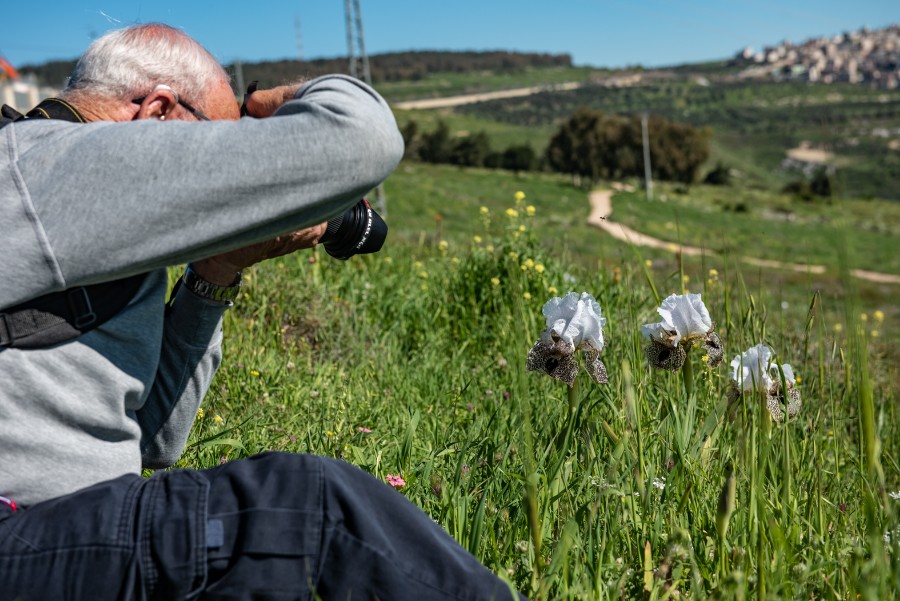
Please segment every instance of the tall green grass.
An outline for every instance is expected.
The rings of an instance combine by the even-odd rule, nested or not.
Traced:
[[[842,314],[824,311],[822,296],[808,292],[800,318],[782,308],[776,295],[727,263],[716,273],[695,275],[690,287],[701,292],[726,347],[726,365],[710,371],[695,350],[690,395],[677,375],[650,370],[644,358],[639,325],[657,319],[658,296],[684,287],[683,269],[647,269],[639,249],[627,250],[621,260],[579,265],[543,242],[552,226],[548,207],[529,197],[515,205],[512,179],[504,197],[494,193],[485,214],[478,199],[470,201],[469,232],[443,240],[432,228],[419,236],[402,233],[379,254],[337,263],[318,250],[270,262],[248,272],[243,296],[226,317],[225,358],[179,465],[200,468],[272,448],[344,458],[380,478],[399,473],[408,484],[399,489],[487,565],[531,597],[543,599],[809,598],[886,599],[900,595],[900,472],[898,468],[897,367],[877,351],[874,315],[862,324],[851,294]],[[573,398],[564,386],[524,368],[526,353],[543,328],[542,303],[571,291],[593,293],[607,318],[605,360],[611,382],[601,387],[580,373]],[[731,420],[726,414],[727,361],[760,341],[770,345],[799,377],[804,405],[797,419],[772,424],[761,403],[746,399]]]

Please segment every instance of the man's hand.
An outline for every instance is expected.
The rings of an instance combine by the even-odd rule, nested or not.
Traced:
[[[288,101],[292,99],[303,82],[293,84],[281,86],[270,89],[256,90],[246,99],[246,104],[247,114],[252,117],[263,118],[271,116],[278,108]]]
[[[275,258],[300,250],[314,247],[326,231],[327,223],[322,223],[315,226],[277,237],[273,239],[238,249],[191,263],[192,268],[197,275],[208,282],[221,286],[228,286],[234,283],[236,273],[252,265],[267,259]]]

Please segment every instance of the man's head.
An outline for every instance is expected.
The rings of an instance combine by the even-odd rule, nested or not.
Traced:
[[[213,119],[235,119],[239,117],[238,106],[231,89],[229,77],[211,54],[197,42],[181,31],[166,25],[153,23],[134,26],[108,33],[94,41],[79,60],[63,96],[89,118],[121,121],[145,118],[195,120],[200,118],[186,107],[193,107]]]

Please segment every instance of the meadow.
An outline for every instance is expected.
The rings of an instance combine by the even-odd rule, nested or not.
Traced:
[[[866,238],[865,220],[836,218],[820,233],[836,251],[821,259],[830,269],[822,278],[749,268],[732,259],[731,250],[699,259],[626,246],[585,225],[587,195],[558,176],[540,173],[523,175],[403,162],[386,184],[391,235],[383,252],[338,263],[319,249],[269,262],[247,272],[242,297],[226,317],[225,357],[179,466],[201,468],[273,448],[343,458],[384,480],[399,475],[406,484],[396,487],[488,566],[535,599],[817,598],[886,599],[900,595],[900,433],[896,412],[898,286],[868,284],[849,277],[848,268],[865,264],[870,253],[842,252]],[[526,354],[545,327],[543,303],[570,291],[591,293],[602,307],[609,384],[595,384],[582,369],[573,388],[525,368]],[[690,372],[670,373],[649,367],[639,326],[660,320],[656,310],[662,297],[687,291],[701,293],[725,348],[725,364],[709,370],[701,348],[688,352]],[[760,342],[793,367],[803,402],[800,414],[781,423],[771,420],[760,399],[747,395],[729,412],[730,359]],[[622,217],[648,229],[673,220],[686,224],[698,221],[690,194],[648,213],[623,210],[637,199],[622,198]],[[897,272],[881,245],[896,246],[896,232],[888,231],[871,252],[885,252],[871,260]],[[819,241],[800,220],[778,237]],[[698,236],[688,225],[670,236]],[[750,255],[758,249],[743,241],[735,244]]]

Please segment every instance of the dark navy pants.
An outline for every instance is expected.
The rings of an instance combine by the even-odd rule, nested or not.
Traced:
[[[519,599],[518,595],[470,555],[425,514],[392,488],[348,463],[310,455],[269,453],[202,471],[180,470],[158,473],[153,477],[125,476],[15,512],[0,504],[0,601],[102,601],[149,600],[282,601],[317,598],[342,600]]]

